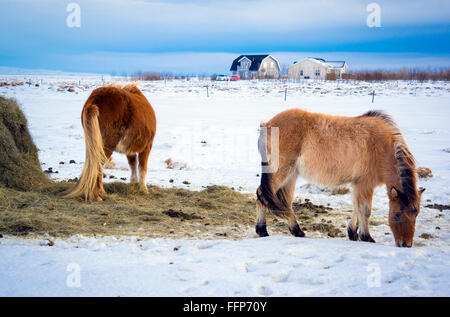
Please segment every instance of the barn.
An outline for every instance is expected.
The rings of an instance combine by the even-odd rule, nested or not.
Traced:
[[[326,61],[326,59],[309,57],[305,59],[300,62],[296,62],[288,68],[288,78],[293,79],[325,79],[331,75],[338,79],[342,78],[342,74],[346,71],[347,67],[347,63],[344,61]]]

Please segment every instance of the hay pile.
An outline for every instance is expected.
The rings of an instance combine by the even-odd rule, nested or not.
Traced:
[[[38,150],[35,145],[28,130],[27,121],[23,113],[14,99],[8,99],[0,96],[0,183],[7,187],[25,191],[31,190],[50,183],[50,181],[42,171],[40,165],[37,154]]]

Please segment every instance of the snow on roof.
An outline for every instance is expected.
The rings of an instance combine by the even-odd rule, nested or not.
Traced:
[[[343,68],[345,65],[345,61],[326,61],[327,64],[331,66],[329,67],[336,68]]]
[[[276,60],[272,55],[268,54],[260,54],[258,55],[241,55],[233,61],[233,62],[230,68],[230,71],[236,71],[237,69],[238,62],[239,62],[244,58],[248,58],[251,62],[250,71],[258,71],[262,61],[267,57],[269,56],[273,58],[276,62],[278,64],[278,68],[280,68],[277,58]]]
[[[326,61],[326,60],[321,58],[309,57],[308,59],[320,64],[325,67],[330,68],[342,68],[344,67],[346,62],[344,61]]]

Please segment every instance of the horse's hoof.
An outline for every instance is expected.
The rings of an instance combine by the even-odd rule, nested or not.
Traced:
[[[294,235],[296,237],[305,237],[305,233],[301,230],[298,224],[297,223],[291,228],[289,228],[290,231],[292,235]]]
[[[255,228],[256,229],[256,233],[261,237],[264,237],[269,236],[268,231],[267,233],[267,228],[266,224],[257,224]]]
[[[369,242],[373,243],[377,242],[368,234],[366,235],[360,235],[359,237],[361,241]]]
[[[353,230],[349,227],[348,226],[347,231],[349,239],[353,241],[357,241],[358,239],[358,237],[357,230]]]
[[[140,183],[140,187],[142,191],[146,194],[150,193],[149,192],[146,184],[142,183]]]

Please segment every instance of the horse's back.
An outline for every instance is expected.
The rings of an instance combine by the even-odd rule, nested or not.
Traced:
[[[156,130],[156,118],[155,113],[148,100],[134,84],[129,84],[124,86],[114,85],[108,85],[95,89],[91,94],[86,102],[85,109],[87,105],[96,105],[99,110],[99,115],[98,119],[106,147],[126,154],[139,152],[152,143]]]
[[[267,127],[277,127],[279,131],[279,150],[281,159],[290,162],[295,162],[298,174],[312,182],[332,186],[338,186],[346,183],[360,181],[362,176],[369,172],[373,176],[378,173],[377,168],[378,162],[391,147],[391,133],[386,124],[376,118],[362,117],[364,116],[354,117],[337,116],[308,112],[301,109],[292,109],[279,113],[263,125]]]
[[[94,89],[85,104],[85,107],[89,105],[96,105],[99,110],[99,120],[101,125],[106,124],[113,124],[117,121],[121,120],[123,117],[127,116],[127,108],[128,100],[127,96],[123,90],[119,88],[111,86],[105,86]]]

